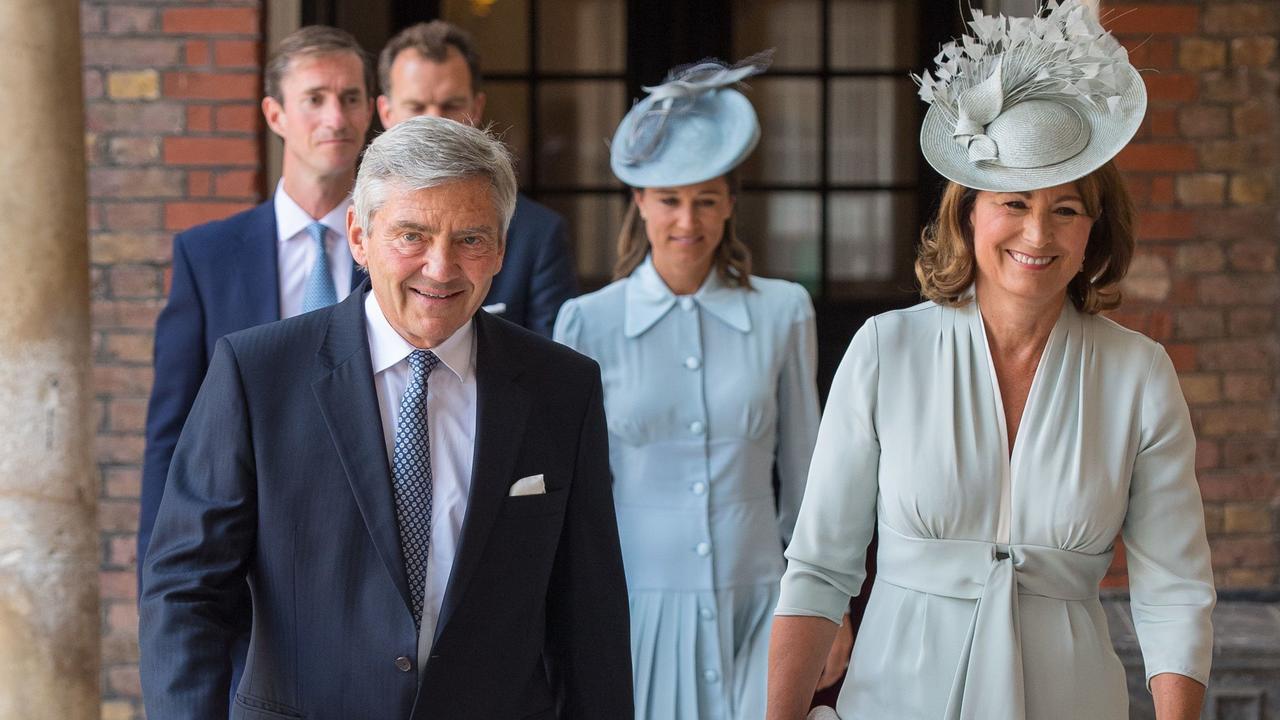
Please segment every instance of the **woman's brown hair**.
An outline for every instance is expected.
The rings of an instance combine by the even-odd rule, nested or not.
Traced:
[[[736,234],[734,213],[726,220],[722,237],[713,257],[713,268],[728,285],[750,289],[751,252]],[[633,198],[624,217],[617,240],[617,260],[614,267],[613,279],[618,280],[629,276],[644,260],[650,249],[643,219],[639,216],[639,210]],[[731,197],[737,197],[740,185],[736,173],[732,172],[725,176]],[[643,192],[643,188],[636,188],[637,191]]]
[[[1122,299],[1118,285],[1128,271],[1135,248],[1133,229],[1133,204],[1120,174],[1112,162],[1108,162],[1092,173],[1076,181],[1086,212],[1094,221],[1086,247],[1082,270],[1068,284],[1067,293],[1078,311],[1093,314],[1118,307]],[[961,306],[967,303],[965,292],[976,276],[971,217],[978,191],[949,181],[935,218],[922,232],[919,254],[915,263],[915,273],[924,297],[937,303],[950,306]]]

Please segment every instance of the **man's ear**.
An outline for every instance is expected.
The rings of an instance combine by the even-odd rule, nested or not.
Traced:
[[[264,117],[269,128],[276,134],[282,138],[284,137],[284,125],[287,119],[285,116],[283,105],[273,97],[269,96],[263,98],[261,106]]]
[[[473,114],[472,125],[478,127],[482,127],[487,98],[484,92],[479,92],[475,94],[473,102]]]
[[[391,100],[387,95],[383,94],[376,97],[376,106],[378,115],[381,123],[384,129],[390,129],[393,123],[390,120]]]
[[[353,258],[358,265],[367,269],[367,246],[368,238],[364,228],[358,225],[354,206],[349,206],[347,212],[347,236],[350,250]]]

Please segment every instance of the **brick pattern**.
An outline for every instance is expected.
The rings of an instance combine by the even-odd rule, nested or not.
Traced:
[[[101,568],[103,628],[103,719],[126,720],[142,717],[136,636],[135,541],[146,404],[150,388],[154,321],[167,295],[172,232],[249,207],[262,199],[263,130],[259,104],[261,93],[262,1],[250,0],[83,0],[81,5],[89,176],[96,443],[95,456],[100,479]]]
[[[1217,578],[1220,588],[1261,588],[1280,584],[1280,480],[1277,470],[1277,372],[1278,364],[1277,306],[1280,296],[1276,241],[1280,158],[1280,67],[1276,45],[1280,34],[1280,5],[1262,0],[1255,2],[1155,2],[1139,4],[1102,3],[1107,24],[1130,50],[1133,63],[1143,70],[1151,98],[1148,116],[1136,139],[1119,158],[1139,208],[1139,250],[1117,320],[1164,342],[1176,364],[1198,436],[1197,464]],[[1124,565],[1116,564],[1107,584],[1124,585]]]

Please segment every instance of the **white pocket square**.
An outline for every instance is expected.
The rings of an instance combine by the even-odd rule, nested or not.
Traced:
[[[543,474],[537,474],[517,480],[511,487],[509,492],[509,496],[519,496],[545,494],[546,491]]]
[[[482,309],[490,314],[497,315],[504,313],[507,308],[506,303],[499,302],[481,307]]]

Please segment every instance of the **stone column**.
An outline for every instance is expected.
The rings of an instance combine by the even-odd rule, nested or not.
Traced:
[[[96,484],[92,462],[89,291],[79,9],[78,0],[3,0],[0,4],[0,97],[5,99],[0,116],[0,719],[89,720],[100,713],[100,628],[97,573]]]

